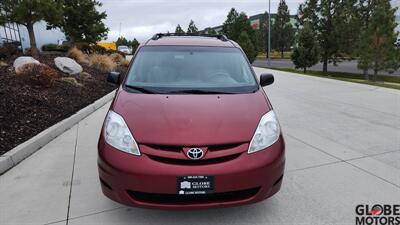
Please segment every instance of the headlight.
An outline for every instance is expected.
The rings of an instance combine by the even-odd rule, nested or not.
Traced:
[[[275,143],[278,139],[280,134],[280,128],[279,123],[275,114],[273,110],[271,110],[261,118],[250,144],[248,151],[249,154],[252,153],[262,150],[270,146]]]
[[[105,122],[105,128],[104,132],[105,140],[108,144],[121,151],[135,155],[140,156],[140,152],[137,144],[130,131],[123,118],[118,114],[110,110],[107,115]]]

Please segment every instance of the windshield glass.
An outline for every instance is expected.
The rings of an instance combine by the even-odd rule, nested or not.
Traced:
[[[156,93],[249,93],[258,90],[258,86],[252,73],[250,67],[243,54],[239,49],[234,48],[200,47],[153,46],[149,46],[141,48],[134,60],[125,83],[125,87],[137,90],[141,88]]]

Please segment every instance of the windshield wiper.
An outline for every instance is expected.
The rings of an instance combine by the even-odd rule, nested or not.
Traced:
[[[157,92],[155,92],[152,90],[145,88],[136,86],[132,86],[132,85],[125,84],[125,87],[138,91],[142,93],[151,94],[157,94]]]
[[[187,90],[180,90],[167,92],[166,94],[177,94],[181,93],[188,94],[234,94],[236,93],[228,92],[224,92],[208,90],[189,89]]]

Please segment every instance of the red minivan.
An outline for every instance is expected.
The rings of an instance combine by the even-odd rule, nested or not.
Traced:
[[[277,117],[262,87],[274,83],[273,75],[263,74],[258,81],[255,73],[239,45],[222,35],[206,36],[185,36],[170,34],[158,34],[139,47],[126,74],[110,73],[108,81],[120,85],[104,122],[98,145],[98,165],[100,181],[103,193],[109,198],[123,204],[139,207],[169,209],[182,209],[205,208],[234,206],[258,202],[271,196],[279,191],[284,173],[285,155],[285,145]]]

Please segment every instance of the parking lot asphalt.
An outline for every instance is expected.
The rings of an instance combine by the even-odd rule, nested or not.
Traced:
[[[347,61],[349,60],[343,60],[342,62],[338,62],[336,66],[331,63],[328,64],[328,71],[330,72],[349,73],[360,74],[364,74],[363,70],[358,69],[358,62],[355,60]],[[258,59],[253,62],[253,66],[266,68],[270,67],[271,68],[289,68],[293,69],[296,67],[290,59],[272,59],[271,62],[271,66],[268,66],[267,59],[265,58],[256,58]],[[386,71],[381,71],[380,70],[379,75],[381,75],[400,76],[400,70],[396,70],[398,71],[393,71],[390,73]],[[323,64],[319,62],[315,65],[309,68],[308,69],[308,70],[317,71],[322,71],[323,67]],[[374,74],[373,70],[369,70],[369,75],[371,76]]]
[[[355,207],[359,204],[400,204],[400,91],[358,84],[256,68],[257,74],[271,72],[275,75],[275,83],[265,89],[276,111],[282,127],[286,143],[287,163],[281,191],[270,199],[257,204],[231,208],[202,210],[198,211],[166,211],[131,208],[113,202],[102,195],[97,172],[97,142],[101,126],[109,105],[104,106],[9,171],[0,176],[0,224],[164,224],[184,225],[207,224],[355,224]]]

